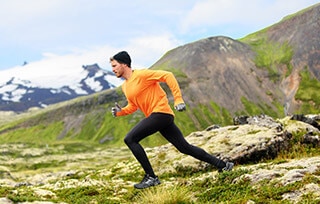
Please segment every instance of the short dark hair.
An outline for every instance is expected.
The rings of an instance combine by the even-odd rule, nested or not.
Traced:
[[[125,64],[129,67],[131,67],[131,59],[129,54],[125,51],[122,51],[116,54],[112,57],[111,56],[110,61],[115,60],[119,62],[120,63]]]

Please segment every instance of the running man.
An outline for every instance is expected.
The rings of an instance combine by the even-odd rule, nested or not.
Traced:
[[[209,154],[201,148],[192,145],[187,142],[179,129],[174,122],[174,113],[169,104],[166,93],[161,87],[159,82],[165,82],[173,93],[175,110],[180,111],[186,110],[186,106],[182,97],[180,89],[177,80],[171,72],[159,70],[151,70],[147,69],[141,70],[135,70],[131,69],[131,59],[129,55],[126,51],[122,51],[110,58],[112,70],[117,77],[126,79],[122,85],[122,89],[127,99],[128,103],[123,109],[117,104],[112,109],[112,115],[115,117],[131,114],[139,109],[144,113],[145,118],[129,131],[124,140],[124,141],[142,167],[145,172],[145,176],[140,183],[134,185],[135,188],[142,189],[161,184],[159,179],[155,174],[144,149],[139,143],[143,139],[159,131],[164,138],[177,148],[180,152],[213,165],[220,171],[231,171],[234,165],[232,162],[225,162]]]

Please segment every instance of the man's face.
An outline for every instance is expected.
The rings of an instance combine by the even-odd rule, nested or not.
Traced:
[[[124,72],[124,67],[125,65],[118,62],[119,61],[113,60],[111,62],[112,70],[114,73],[118,78],[122,77],[122,76]]]

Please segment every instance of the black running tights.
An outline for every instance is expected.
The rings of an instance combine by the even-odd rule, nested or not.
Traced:
[[[143,139],[159,131],[164,137],[182,153],[189,155],[197,159],[211,164],[220,169],[226,166],[225,162],[207,153],[207,152],[200,148],[192,145],[187,142],[178,127],[175,125],[173,116],[169,114],[159,113],[152,113],[149,117],[145,118],[136,125],[125,137],[124,141],[129,148],[132,152],[135,157],[141,165],[145,172],[151,176],[155,176],[153,169],[143,148],[139,143]]]

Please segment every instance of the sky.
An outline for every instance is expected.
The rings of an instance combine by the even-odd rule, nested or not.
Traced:
[[[16,70],[11,73],[18,73],[25,67],[33,67],[47,73],[66,70],[76,66],[89,65],[96,63],[103,69],[110,70],[109,58],[120,51],[125,50],[131,55],[133,67],[149,67],[162,57],[166,52],[179,46],[209,37],[218,36],[225,36],[238,39],[276,23],[286,16],[318,3],[317,0],[189,0],[163,0],[159,1],[143,0],[120,1],[110,0],[0,0],[0,78],[7,71]],[[27,66],[21,66],[26,62]]]

